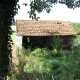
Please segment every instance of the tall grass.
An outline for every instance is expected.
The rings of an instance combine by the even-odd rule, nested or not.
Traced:
[[[72,80],[80,80],[80,68],[79,70],[80,62],[80,51],[79,47],[80,49],[79,45],[77,48],[73,48],[71,51],[67,51],[65,52],[64,50],[65,54],[66,55],[55,57],[56,56],[52,56],[52,51],[48,49],[44,48],[41,49],[41,48],[34,49],[32,52],[30,48],[29,47],[26,51],[25,49],[20,50],[18,49],[17,53],[17,57],[16,61],[18,58],[18,63],[15,62],[11,68],[11,71],[9,75],[8,80],[69,80],[67,79]]]
[[[46,48],[37,48],[33,50],[32,51],[30,47],[26,49],[22,48],[24,49],[21,49],[17,48],[16,54],[16,58],[13,58],[13,61],[10,72],[8,76],[8,80],[80,80],[80,44],[78,44],[79,42],[78,38],[80,38],[76,36],[76,38],[74,40],[74,45],[73,45],[71,50],[67,51],[69,50],[64,51],[66,50],[62,50],[62,48],[59,49],[57,48],[56,47],[62,46],[61,45],[57,43],[55,45],[57,46],[54,48],[56,49],[50,50]],[[55,51],[58,54],[62,53],[60,54],[62,55],[55,56],[54,53]],[[15,63],[14,61],[15,59]]]

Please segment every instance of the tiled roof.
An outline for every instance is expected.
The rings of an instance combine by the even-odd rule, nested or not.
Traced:
[[[17,33],[20,34],[24,35],[25,36],[47,36],[60,35],[75,35],[76,33],[73,29],[72,24],[69,22],[60,21],[56,21],[42,20],[37,21],[35,20],[16,20],[16,25]]]

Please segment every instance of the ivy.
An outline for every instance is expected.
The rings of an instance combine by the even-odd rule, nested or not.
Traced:
[[[9,66],[11,58],[12,58],[11,54],[12,48],[11,49],[12,44],[11,35],[12,34],[10,26],[11,26],[12,22],[14,19],[14,15],[16,14],[17,10],[17,5],[16,7],[18,0],[3,0],[1,1],[0,2],[0,80],[6,80],[8,71],[9,71]]]

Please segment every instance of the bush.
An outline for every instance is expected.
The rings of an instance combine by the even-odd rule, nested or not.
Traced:
[[[76,40],[80,37],[77,36],[74,40],[75,44],[72,46],[72,50],[63,51],[62,47],[63,47],[62,43],[63,43],[62,39],[61,41],[59,37],[55,37],[54,39],[55,43],[55,45],[53,45],[53,50],[50,50],[46,48],[36,48],[33,50],[32,51],[30,47],[26,49],[22,48],[24,49],[17,49],[17,58],[19,62],[18,64],[14,66],[14,64],[11,68],[11,71],[9,75],[8,80],[80,80],[80,68],[79,70],[80,64],[80,44],[79,46],[77,42],[80,40]]]
[[[74,45],[72,46],[77,46],[75,47],[80,46],[80,35],[76,35],[76,38],[74,40]]]
[[[63,43],[63,39],[60,38],[60,36],[53,36],[53,47],[52,54],[55,56],[61,56],[62,54]]]

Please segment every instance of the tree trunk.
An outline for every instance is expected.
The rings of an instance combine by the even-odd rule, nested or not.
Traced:
[[[7,75],[9,63],[9,59],[8,46],[9,45],[8,43],[8,39],[9,35],[8,37],[9,31],[8,23],[7,19],[7,15],[5,9],[3,11],[3,7],[5,6],[0,6],[0,80],[5,80],[5,79]]]

